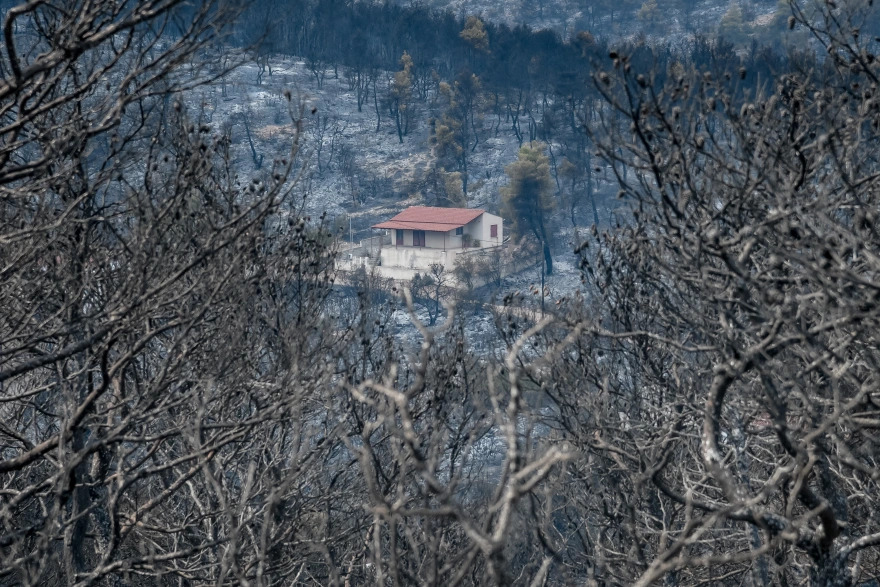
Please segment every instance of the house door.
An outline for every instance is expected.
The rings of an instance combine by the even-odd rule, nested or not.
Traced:
[[[395,244],[398,246],[403,246],[404,242],[404,231],[401,229],[396,229],[395,234],[396,232],[396,240]]]
[[[425,247],[425,231],[421,230],[413,230],[413,246],[418,246]]]

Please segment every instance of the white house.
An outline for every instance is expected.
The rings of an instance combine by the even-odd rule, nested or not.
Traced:
[[[439,263],[451,270],[457,255],[467,254],[502,245],[504,236],[502,218],[479,209],[413,206],[406,209],[387,221],[376,224],[371,228],[385,230],[390,239],[384,239],[379,257],[380,272],[385,276],[397,279],[411,279],[415,273],[427,271],[432,264]]]

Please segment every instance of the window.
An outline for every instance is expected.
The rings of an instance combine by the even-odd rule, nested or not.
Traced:
[[[413,230],[413,246],[419,246],[424,247],[426,238],[425,231],[421,230]]]
[[[498,236],[498,224],[494,224],[490,226],[490,237],[493,238],[497,238]]]
[[[396,240],[395,244],[398,246],[402,246],[404,243],[404,231],[401,229],[396,229],[395,234],[396,232]]]
[[[463,234],[463,227],[459,227],[455,229],[455,235],[458,236],[462,236]]]

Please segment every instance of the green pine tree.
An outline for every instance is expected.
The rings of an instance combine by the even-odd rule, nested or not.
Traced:
[[[544,153],[546,145],[537,141],[520,147],[517,161],[506,166],[505,170],[510,180],[509,185],[501,190],[504,216],[512,222],[512,233],[516,239],[530,234],[539,241],[544,257],[547,275],[552,274],[553,267],[547,230],[547,217],[555,205],[553,198],[553,185],[548,157]]]

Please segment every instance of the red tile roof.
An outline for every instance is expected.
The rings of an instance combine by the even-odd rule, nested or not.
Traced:
[[[384,229],[393,229],[416,230],[420,230],[438,232],[448,232],[464,225],[462,224],[428,222],[402,222],[390,220],[376,225],[371,228]]]
[[[447,232],[470,223],[485,212],[481,209],[453,208],[414,206],[406,209],[387,221],[375,225],[371,228],[386,229],[397,229],[420,230],[439,232]]]

